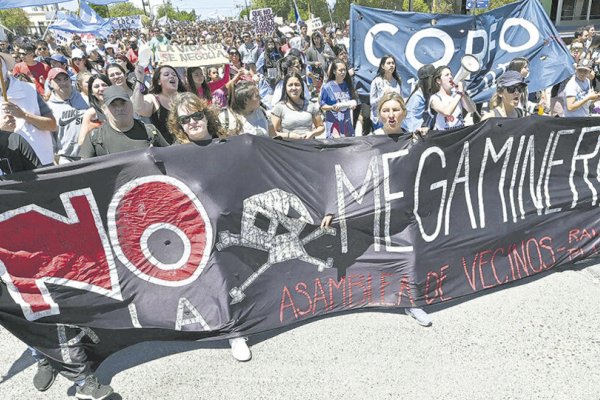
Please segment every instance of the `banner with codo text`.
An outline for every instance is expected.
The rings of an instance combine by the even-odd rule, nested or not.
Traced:
[[[467,80],[467,91],[475,102],[483,102],[489,100],[495,91],[495,81],[506,69],[511,60],[517,57],[526,57],[529,61],[529,93],[536,92],[563,81],[574,74],[573,59],[542,6],[538,0],[526,0],[501,7],[476,16],[416,13],[369,8],[352,4],[350,16],[350,59],[354,62],[356,86],[359,94],[368,96],[371,82],[375,78],[381,57],[389,53],[395,58],[398,72],[403,82],[403,95],[408,96],[417,82],[417,71],[422,65],[449,66],[454,75],[459,70],[462,57],[468,54],[473,55],[480,61],[481,69]]]
[[[219,44],[207,44],[205,45],[161,45],[156,52],[157,56],[161,63],[175,67],[184,67],[203,66],[224,64],[229,62],[226,51]]]
[[[204,339],[253,334],[345,310],[423,306],[455,299],[509,283],[576,261],[596,256],[600,247],[600,119],[549,118],[535,116],[517,120],[493,119],[461,130],[433,133],[415,142],[409,137],[372,136],[321,141],[284,141],[246,135],[216,141],[204,146],[192,144],[128,152],[1,178],[0,191],[0,324],[26,343],[63,362],[70,346],[84,340],[90,359],[99,361],[121,348],[143,340]],[[335,215],[331,227],[319,227],[325,214]]]

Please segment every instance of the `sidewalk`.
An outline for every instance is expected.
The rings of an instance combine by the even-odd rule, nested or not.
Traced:
[[[158,342],[141,344],[115,354],[102,364],[97,373],[101,382],[110,382],[117,393],[109,399],[245,399],[321,399],[325,400],[404,399],[517,399],[598,400],[600,392],[600,265],[559,271],[460,303],[429,309],[434,322],[432,328],[423,328],[402,312],[359,312],[322,319],[276,334],[263,335],[249,339],[255,357],[248,363],[238,363],[231,357],[227,342],[209,343]],[[66,395],[74,396],[74,389],[65,378],[59,378],[47,393],[36,392],[31,383],[36,369],[23,344],[0,327],[0,391],[3,399],[64,399]]]

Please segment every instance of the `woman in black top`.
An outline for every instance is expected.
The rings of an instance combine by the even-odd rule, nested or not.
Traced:
[[[167,122],[171,108],[171,103],[177,93],[181,93],[186,91],[182,80],[173,67],[167,65],[163,65],[156,69],[153,76],[150,94],[145,95],[141,92],[146,88],[143,83],[144,79],[144,68],[138,65],[136,68],[136,84],[132,98],[135,112],[142,117],[149,117],[151,122],[159,131],[163,137],[169,144],[173,144],[175,140],[173,136],[169,131],[167,127]]]

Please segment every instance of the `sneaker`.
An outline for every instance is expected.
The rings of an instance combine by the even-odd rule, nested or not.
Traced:
[[[420,308],[405,308],[405,313],[410,316],[414,318],[419,324],[425,327],[428,327],[432,325],[432,321],[428,314]]]
[[[33,385],[37,390],[42,392],[47,390],[51,387],[55,380],[57,373],[57,371],[49,364],[48,360],[44,358],[44,359],[38,361],[37,366],[37,371],[33,379]]]
[[[231,347],[232,354],[235,359],[241,362],[249,361],[252,356],[250,349],[246,343],[247,339],[246,337],[236,337],[238,338],[229,339],[229,343]]]
[[[103,385],[99,383],[97,377],[94,375],[87,376],[83,385],[77,385],[75,397],[78,399],[82,399],[101,400],[106,398],[112,394],[113,390],[111,386],[107,385]]]

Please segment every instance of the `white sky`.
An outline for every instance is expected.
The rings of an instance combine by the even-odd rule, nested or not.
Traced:
[[[179,7],[180,10],[190,11],[194,8],[197,15],[200,15],[204,18],[216,16],[218,14],[224,16],[236,16],[244,5],[244,0],[172,0],[171,3],[175,8]],[[75,0],[58,5],[74,11],[77,7],[77,2]],[[150,4],[153,9],[164,3],[161,0],[150,0]],[[141,0],[130,0],[137,8],[142,8],[142,4]],[[246,1],[250,4],[250,0]]]

